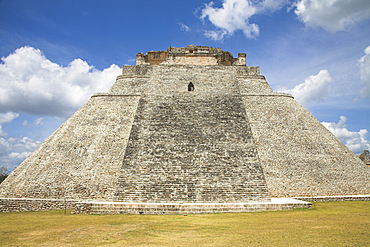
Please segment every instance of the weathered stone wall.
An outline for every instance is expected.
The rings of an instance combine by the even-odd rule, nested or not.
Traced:
[[[259,96],[245,95],[243,99],[246,107],[246,111],[251,124],[253,135],[256,141],[259,156],[264,170],[269,191],[272,197],[286,197],[309,196],[370,194],[370,168],[365,166],[353,153],[315,118],[296,101],[290,97],[278,96]]]
[[[366,164],[368,166],[370,166],[370,155],[368,150],[363,150],[365,151],[361,154],[357,156],[364,162],[362,163]]]
[[[181,56],[173,57],[171,56],[169,57],[160,64],[163,65],[176,65],[174,64],[183,65],[218,65],[218,59],[214,57],[202,56]]]
[[[167,51],[149,51],[145,57],[145,62],[150,64],[153,65],[157,65],[161,63],[166,59],[167,55]]]
[[[81,199],[86,198],[104,200],[112,200],[118,177],[124,154],[139,98],[139,96],[105,95],[92,98],[59,128],[35,151],[20,165],[15,169],[1,185],[0,190],[0,197],[35,198],[60,198]]]
[[[144,65],[138,66],[123,66],[123,75],[118,77],[116,82],[109,91],[109,93],[127,94],[138,93],[142,95],[170,95],[174,93],[182,93],[187,92],[189,82],[193,83],[197,92],[218,94],[218,92],[229,93],[239,92],[239,88],[236,76],[241,78],[240,82],[246,84],[250,83],[254,85],[249,87],[256,92],[261,88],[267,92],[273,92],[263,77],[259,76],[259,67],[233,66],[209,66],[187,65],[154,65],[150,66]],[[263,85],[258,84],[263,83]]]
[[[222,51],[221,48],[216,48],[201,46],[188,45],[187,47],[170,47],[165,51],[148,51],[145,56],[143,53],[138,53],[136,56],[136,65],[160,65],[158,64],[167,65],[219,65],[232,66],[230,65],[246,66],[246,53],[239,53],[237,58],[233,58],[233,56],[230,52],[226,51]]]
[[[242,75],[237,77],[239,88],[241,94],[245,94],[252,95],[250,94],[257,95],[269,95],[274,94],[273,90],[271,88],[268,84],[264,77],[260,76],[244,76]]]
[[[238,58],[235,58],[233,64],[231,65],[240,66],[246,66],[246,54],[244,53],[238,53]]]
[[[259,77],[260,75],[260,69],[261,68],[257,67],[248,66],[244,68],[242,67],[238,67],[240,68],[236,67],[236,69],[239,71],[244,71],[245,69],[246,75],[252,76],[256,76]],[[243,72],[244,73],[239,73],[239,75],[243,75],[245,73]]]
[[[0,212],[13,212],[36,211],[45,211],[49,210],[68,209],[74,208],[76,201],[72,200],[54,199],[44,199],[24,198],[0,198]]]

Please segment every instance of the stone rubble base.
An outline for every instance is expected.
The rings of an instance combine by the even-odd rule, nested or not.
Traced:
[[[214,213],[226,213],[249,212],[268,211],[287,210],[291,210],[295,208],[312,208],[312,202],[335,201],[370,201],[370,195],[349,195],[347,196],[332,196],[310,197],[282,198],[271,198],[271,201],[263,202],[237,203],[141,203],[111,202],[83,201],[68,199],[46,199],[24,198],[0,198],[0,212],[44,211],[49,210],[71,209],[71,214],[191,214]]]

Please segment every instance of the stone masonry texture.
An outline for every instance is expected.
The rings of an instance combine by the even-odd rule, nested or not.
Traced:
[[[89,199],[112,200],[122,161],[119,157],[123,156],[128,140],[136,106],[140,97],[134,96],[104,96],[102,97],[93,97],[58,129],[35,151],[19,166],[10,174],[8,179],[1,184],[0,197],[18,198]]]
[[[167,98],[147,97],[140,100],[129,142],[124,159],[120,178],[116,190],[117,200],[122,201],[149,202],[168,202],[175,201],[198,202],[236,202],[266,199],[268,194],[262,168],[259,161],[249,125],[247,121],[242,99],[233,95],[219,95],[207,97],[203,96],[199,97],[195,92],[190,92],[185,95],[178,95]]]
[[[245,66],[245,54],[241,53],[237,59],[218,48],[188,46],[184,48],[169,48],[167,57],[160,57],[157,64],[156,52],[151,53],[152,64],[145,62],[146,57],[141,53],[137,56],[139,66],[123,66],[122,72],[108,93],[97,93],[46,140],[20,165],[16,168],[0,186],[0,203],[2,212],[14,209],[35,210],[49,208],[61,208],[64,200],[72,200],[76,206],[83,201],[133,203],[229,203],[269,202],[269,197],[293,197],[300,198],[370,194],[370,169],[289,94],[275,93],[261,74],[258,67]],[[190,81],[194,86],[194,91],[187,91]],[[208,63],[214,58],[223,64]]]
[[[271,196],[280,197],[348,195],[370,194],[370,169],[354,154],[315,118],[292,98],[288,97],[266,96],[247,96],[243,97],[246,107],[246,111],[252,127],[252,131],[258,148],[258,152],[264,171]]]

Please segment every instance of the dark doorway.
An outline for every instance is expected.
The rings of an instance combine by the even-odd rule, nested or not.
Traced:
[[[191,81],[188,85],[188,91],[195,91],[193,90],[195,89],[193,84]]]

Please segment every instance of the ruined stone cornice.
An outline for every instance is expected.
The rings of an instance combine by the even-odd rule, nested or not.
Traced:
[[[139,96],[140,98],[141,94],[120,94],[104,93],[96,93],[90,97],[126,97]]]
[[[132,78],[140,78],[149,79],[150,77],[151,76],[146,76],[134,74],[135,73],[131,73],[129,74],[125,74],[117,76],[117,79]]]
[[[288,97],[294,99],[294,98],[291,94],[285,93],[275,93],[273,94],[241,94],[242,97],[254,97],[252,96],[257,97]]]

